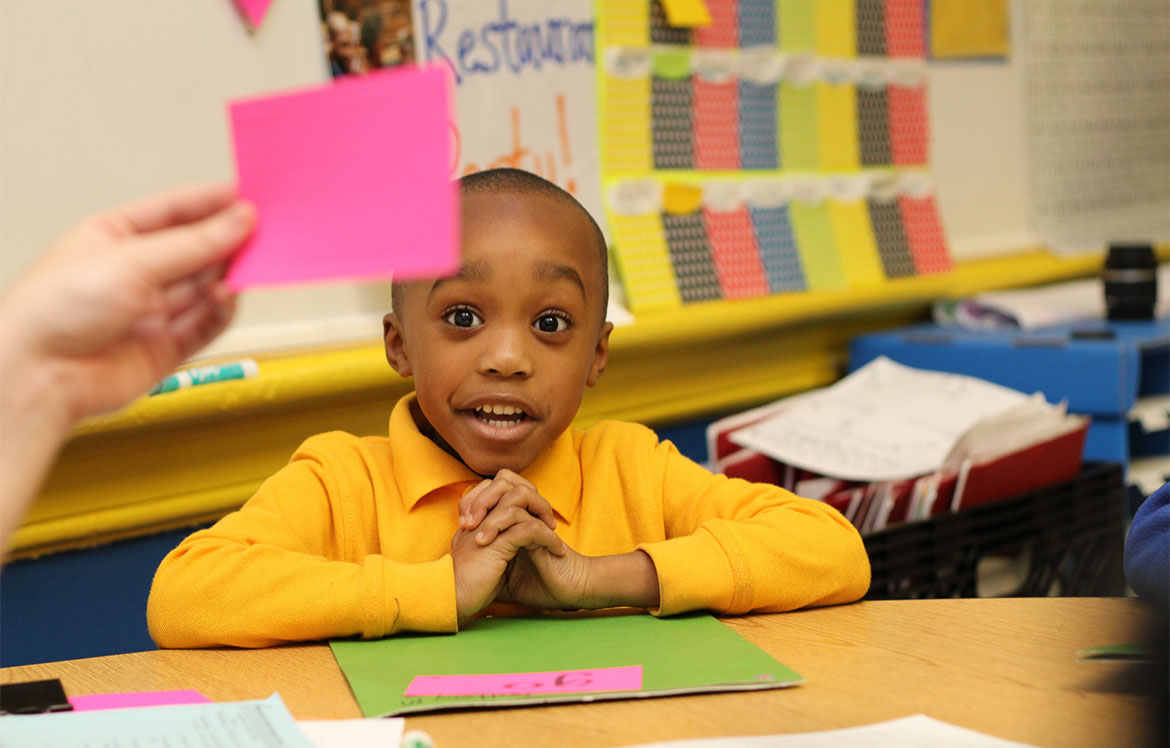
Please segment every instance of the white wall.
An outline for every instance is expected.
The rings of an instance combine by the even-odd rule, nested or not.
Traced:
[[[248,33],[229,0],[65,0],[0,2],[0,285],[5,284],[57,235],[85,214],[138,195],[185,181],[233,178],[225,103],[236,98],[325,80],[315,0],[274,0],[260,30]],[[1029,225],[1020,64],[1016,61],[931,63],[934,172],[944,223],[958,257],[1033,246]],[[380,334],[379,315],[390,303],[384,284],[244,293],[236,325],[212,352],[238,352],[282,343],[305,345]]]

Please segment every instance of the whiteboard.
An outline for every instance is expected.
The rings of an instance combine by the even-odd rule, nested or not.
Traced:
[[[51,241],[85,214],[180,182],[231,179],[233,172],[225,106],[228,100],[327,80],[317,5],[313,0],[274,0],[260,29],[249,33],[229,0],[53,0],[52,2],[0,2],[0,287],[4,286]],[[933,133],[932,161],[944,223],[957,257],[1028,247],[1035,241],[1029,226],[1021,67],[1013,61],[932,63],[930,68]],[[380,317],[390,307],[386,283],[245,292],[234,326],[208,353],[226,355],[274,347],[304,346],[381,336]]]

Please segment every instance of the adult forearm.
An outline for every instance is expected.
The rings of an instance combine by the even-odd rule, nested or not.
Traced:
[[[74,424],[70,403],[51,365],[40,363],[20,345],[13,340],[0,351],[0,551],[6,550],[12,533],[37,495],[45,476]],[[0,328],[0,336],[11,331]]]

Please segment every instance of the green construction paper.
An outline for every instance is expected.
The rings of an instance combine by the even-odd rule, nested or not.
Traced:
[[[463,621],[456,635],[403,634],[372,641],[340,640],[329,643],[365,717],[471,707],[496,707],[674,695],[683,693],[778,688],[802,683],[802,677],[709,615],[690,615],[659,619],[647,614],[568,616],[551,615],[510,618],[482,618]],[[539,672],[627,666],[643,665],[643,688],[639,691],[537,695],[405,697],[403,693],[416,675],[436,675]]]
[[[1157,656],[1157,648],[1151,643],[1138,642],[1115,645],[1100,646],[1078,650],[1076,654],[1079,662],[1153,662]]]
[[[669,49],[655,49],[652,54],[651,62],[653,74],[659,78],[670,80],[683,80],[691,75],[691,67],[690,52],[686,49],[677,50]]]
[[[779,87],[778,101],[780,156],[780,163],[786,169],[816,170],[820,168],[819,124],[816,86],[797,87],[785,80]]]
[[[788,52],[812,52],[816,45],[816,0],[786,0],[778,5],[777,19],[781,50]]]
[[[845,287],[846,280],[834,234],[827,201],[812,205],[795,200],[789,206],[794,235],[806,274],[809,290],[823,290]]]

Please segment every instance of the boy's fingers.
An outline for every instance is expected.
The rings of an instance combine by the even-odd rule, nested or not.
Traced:
[[[530,484],[520,486],[516,486],[501,498],[500,504],[507,504],[522,507],[530,514],[542,520],[551,529],[555,529],[557,525],[553,510],[549,502]]]
[[[472,488],[463,498],[460,503],[461,528],[467,530],[475,529],[483,520],[501,501],[504,495],[516,487],[518,481],[522,481],[522,485],[532,485],[511,471],[504,470],[494,478],[486,481]]]
[[[535,491],[537,487],[527,479],[511,470],[503,467],[496,475],[496,479],[504,480],[516,486],[526,486]]]
[[[514,505],[502,506],[496,507],[479,525],[475,535],[475,541],[481,546],[485,546],[494,541],[497,536],[516,524],[533,519],[532,515],[523,509]]]
[[[495,544],[503,546],[512,557],[521,549],[536,550],[540,548],[545,548],[555,555],[562,556],[567,552],[567,546],[557,535],[542,522],[535,519],[530,519],[511,526],[499,536]]]
[[[460,500],[458,507],[459,519],[459,528],[465,530],[474,529],[475,524],[472,524],[471,507],[473,502],[486,488],[492,484],[492,479],[485,479],[467,491]]]

